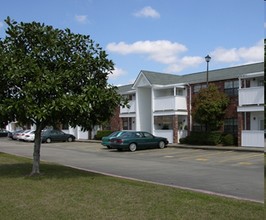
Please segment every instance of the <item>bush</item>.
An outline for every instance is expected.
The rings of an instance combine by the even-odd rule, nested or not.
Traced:
[[[221,132],[209,132],[211,133],[207,133],[206,142],[207,145],[217,145],[221,143],[221,140],[222,136]]]
[[[227,134],[223,136],[222,139],[222,144],[225,146],[230,146],[234,145],[234,136],[231,134]]]
[[[188,137],[184,137],[186,138],[180,138],[179,141],[180,144],[188,144]]]
[[[115,131],[107,130],[101,130],[97,131],[97,133],[94,138],[96,140],[101,140],[103,136],[104,137],[107,136],[114,132]]]
[[[186,137],[186,139],[181,141],[184,141],[189,144],[194,145],[218,145],[221,141],[221,133],[216,131],[214,132],[191,132],[190,136]]]

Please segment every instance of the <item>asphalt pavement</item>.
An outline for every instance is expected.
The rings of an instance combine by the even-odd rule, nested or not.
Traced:
[[[59,143],[43,144],[41,150],[41,160],[52,162],[80,169],[103,174],[153,183],[184,189],[211,194],[219,195],[239,199],[260,202],[264,202],[264,158],[263,149],[259,149],[251,148],[250,151],[242,151],[242,148],[236,147],[225,148],[221,146],[216,149],[209,146],[197,146],[175,145],[170,144],[168,148],[164,149],[141,150],[134,152],[127,151],[119,152],[115,150],[109,150],[94,141],[78,141],[69,143]],[[0,139],[0,152],[3,152],[32,158],[33,148],[33,144],[5,139]]]

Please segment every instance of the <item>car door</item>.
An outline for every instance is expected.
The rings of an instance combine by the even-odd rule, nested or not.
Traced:
[[[61,132],[63,131],[58,130],[54,130],[54,135],[55,141],[65,141],[66,139],[65,133]]]
[[[153,135],[147,132],[143,132],[143,138],[145,145],[145,147],[150,148],[155,147],[157,143],[156,144],[156,140]]]
[[[131,134],[131,138],[130,142],[135,142],[137,144],[138,148],[144,148],[146,144],[145,143],[145,138],[143,137],[143,133],[141,132],[135,132]]]

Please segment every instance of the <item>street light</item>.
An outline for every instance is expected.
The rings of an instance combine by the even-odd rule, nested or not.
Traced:
[[[207,83],[207,88],[208,86],[208,77],[209,67],[209,63],[211,59],[211,58],[208,54],[205,58],[205,60],[207,63],[207,81],[206,79]]]

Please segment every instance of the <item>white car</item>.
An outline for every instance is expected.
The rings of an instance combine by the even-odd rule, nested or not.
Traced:
[[[22,138],[23,141],[28,141],[33,142],[35,138],[35,131],[33,130],[30,131],[24,134],[24,136]]]
[[[17,138],[15,139],[22,141],[23,141],[25,134],[29,133],[31,130],[25,130],[17,134]]]

